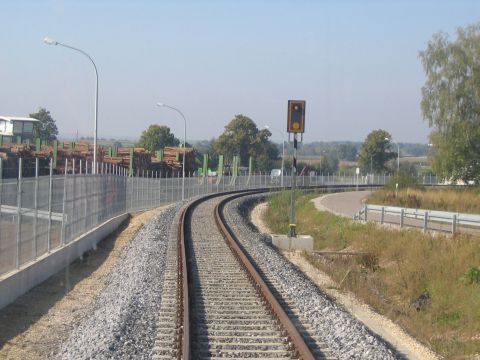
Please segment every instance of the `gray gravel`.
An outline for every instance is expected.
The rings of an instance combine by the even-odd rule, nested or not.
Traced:
[[[70,336],[61,346],[57,353],[56,358],[61,359],[132,359],[146,359],[151,357],[156,333],[156,327],[161,301],[163,278],[168,237],[175,214],[182,204],[178,203],[162,211],[146,224],[142,228],[135,237],[125,248],[114,268],[105,279],[106,286],[96,301],[93,310],[72,332]]]
[[[270,245],[268,237],[257,232],[256,228],[249,222],[247,214],[250,208],[257,202],[262,199],[264,195],[256,195],[246,198],[242,198],[229,203],[226,207],[225,216],[230,225],[234,228],[243,245],[259,267],[268,277],[272,276],[279,282],[284,290],[313,325],[319,334],[328,345],[333,355],[341,359],[398,359],[402,358],[384,342],[371,332],[362,324],[341,307],[336,304],[324,294],[308,279]]]

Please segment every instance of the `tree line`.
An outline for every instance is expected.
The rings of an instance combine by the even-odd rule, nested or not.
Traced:
[[[455,39],[451,40],[448,34],[442,33],[434,34],[424,50],[418,53],[426,76],[422,92],[421,108],[424,120],[428,122],[431,131],[429,138],[431,148],[421,144],[401,144],[401,150],[412,155],[423,155],[427,153],[433,170],[442,177],[449,180],[480,181],[480,23],[457,29]],[[227,160],[238,154],[242,166],[248,166],[249,156],[254,159],[256,169],[264,171],[280,166],[281,146],[270,141],[271,133],[268,129],[259,129],[252,119],[243,115],[235,115],[218,138],[197,142],[196,147],[199,153],[209,153],[214,167],[219,155],[224,155]],[[391,143],[391,134],[381,128],[369,133],[363,143],[349,142],[316,142],[305,144],[301,150],[306,154],[319,156],[319,162],[307,165],[313,170],[324,172],[334,172],[339,170],[341,161],[355,162],[366,172],[395,171],[395,159],[398,155]],[[143,131],[137,145],[152,151],[158,150],[166,146],[178,146],[180,142],[166,125],[153,124]],[[39,111],[29,116],[41,120],[34,125],[34,136],[48,140],[55,140],[59,134],[55,121],[46,109],[40,107]],[[290,166],[291,162],[287,160],[285,165]],[[304,164],[299,163],[297,168],[301,168]]]

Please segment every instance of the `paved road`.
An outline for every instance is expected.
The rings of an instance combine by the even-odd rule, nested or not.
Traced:
[[[371,194],[371,191],[354,191],[352,192],[346,192],[334,193],[322,196],[318,198],[313,199],[314,204],[317,209],[323,211],[329,211],[334,213],[340,215],[351,218],[360,210],[362,209],[364,205],[363,201]]]

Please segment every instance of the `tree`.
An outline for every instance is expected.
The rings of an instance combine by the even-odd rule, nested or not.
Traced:
[[[480,180],[480,31],[480,23],[464,28],[459,28],[456,33],[458,37],[453,41],[449,40],[448,34],[436,33],[428,44],[426,50],[419,53],[426,76],[426,82],[422,89],[422,96],[421,107],[424,119],[428,122],[431,129],[430,140],[434,149],[431,157],[433,168],[438,174],[453,180]]]
[[[39,122],[35,122],[33,130],[34,138],[39,138],[43,140],[51,141],[57,139],[58,131],[55,120],[51,116],[49,111],[44,108],[40,107],[38,112],[29,115],[29,117],[34,118],[39,120]]]
[[[379,172],[384,171],[387,169],[386,163],[398,155],[394,152],[390,151],[390,140],[385,139],[391,139],[391,135],[387,131],[379,129],[380,130],[375,130],[369,133],[366,139],[359,149],[358,163],[361,168],[367,171]]]
[[[180,142],[177,138],[175,138],[174,134],[170,132],[170,128],[163,125],[151,124],[147,130],[143,131],[139,140],[136,144],[136,146],[144,148],[149,151],[156,151],[161,149],[167,146],[178,146]]]
[[[231,158],[235,155],[239,155],[241,166],[247,166],[250,155],[254,158],[256,167],[260,170],[266,170],[270,168],[272,163],[278,156],[278,150],[274,144],[267,139],[271,136],[270,130],[266,129],[259,130],[253,120],[243,115],[237,115],[225,126],[225,130],[213,144],[213,149],[217,155],[223,154],[227,158]]]
[[[338,160],[343,160],[354,161],[356,157],[357,153],[357,147],[351,144],[345,143],[347,144],[339,144],[336,148],[337,156]]]

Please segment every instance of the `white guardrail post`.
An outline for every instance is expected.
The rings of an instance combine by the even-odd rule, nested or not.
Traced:
[[[429,215],[428,211],[425,211],[424,216],[424,224],[423,231],[426,232],[427,232],[428,228],[428,221]]]
[[[456,232],[457,215],[455,214],[453,214],[452,219],[452,234],[453,236]]]

